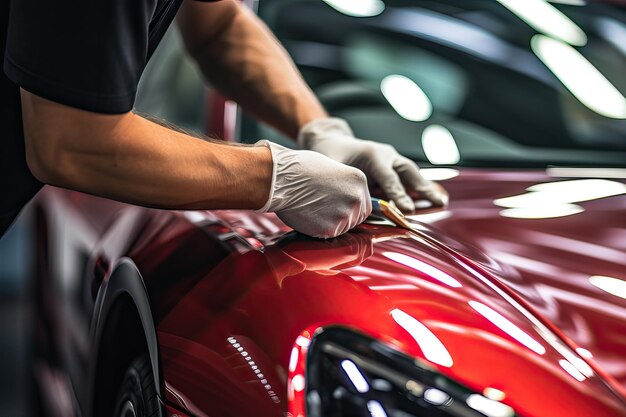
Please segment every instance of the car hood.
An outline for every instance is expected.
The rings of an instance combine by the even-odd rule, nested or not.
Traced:
[[[617,181],[572,184],[567,190],[591,187],[597,192],[571,198],[550,188],[537,200],[535,185],[564,180],[550,177],[543,171],[464,171],[444,183],[450,192],[452,202],[447,210],[412,216],[413,232],[386,225],[366,224],[340,238],[324,241],[290,234],[275,216],[241,212],[195,212],[183,214],[206,238],[199,238],[193,228],[159,238],[158,231],[151,234],[149,243],[133,256],[146,280],[156,312],[167,400],[197,415],[277,415],[298,409],[289,362],[298,340],[309,339],[317,328],[340,325],[374,337],[402,352],[421,359],[444,374],[480,393],[489,388],[521,415],[624,415],[625,305],[617,278],[623,278],[626,199]],[[547,200],[553,217],[561,204],[572,213],[564,217],[520,219],[524,208],[538,216],[537,201]],[[151,284],[155,277],[177,274],[177,286],[168,288]],[[175,239],[177,248],[164,266],[153,253],[171,247]],[[213,262],[216,239],[227,255]],[[613,196],[600,197],[599,188],[611,188]],[[500,199],[533,193],[520,201]],[[182,271],[171,270],[182,263],[189,265]],[[237,402],[244,395],[249,401]]]
[[[457,177],[445,183],[452,197],[449,210],[412,217],[429,225],[430,234],[489,269],[507,286],[532,306],[536,314],[553,324],[579,347],[583,355],[590,357],[617,381],[626,388],[626,232],[626,170],[597,170],[553,169],[546,171],[517,171],[465,170]],[[580,175],[589,172],[616,178],[585,178]]]

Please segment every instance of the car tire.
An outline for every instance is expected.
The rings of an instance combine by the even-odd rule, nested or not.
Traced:
[[[114,417],[155,417],[160,416],[160,403],[158,399],[149,355],[145,354],[140,356],[131,363],[127,369],[119,392],[117,398]]]

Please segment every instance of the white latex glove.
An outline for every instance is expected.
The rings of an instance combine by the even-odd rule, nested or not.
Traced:
[[[445,206],[448,201],[448,194],[441,186],[422,177],[416,164],[411,160],[400,155],[392,145],[355,138],[351,129],[345,120],[338,118],[315,119],[300,130],[298,137],[298,143],[302,148],[319,152],[339,162],[356,167],[365,173],[367,177],[372,183],[381,187],[388,197],[405,213],[413,213],[416,207],[413,200],[407,193],[404,187],[416,191],[436,206]]]
[[[257,142],[271,149],[273,164],[273,174],[269,198],[266,203],[258,212],[275,212],[285,224],[302,233],[313,237],[328,238],[341,235],[364,221],[369,215],[372,209],[370,196],[365,175],[357,169],[340,163],[318,153],[309,151],[296,151],[268,141]]]

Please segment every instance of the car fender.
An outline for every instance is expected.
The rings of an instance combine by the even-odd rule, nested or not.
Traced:
[[[108,315],[119,297],[126,294],[130,297],[139,315],[153,370],[154,381],[159,397],[163,398],[163,386],[160,366],[157,335],[149,300],[148,292],[140,272],[133,261],[129,258],[124,257],[117,262],[108,278],[103,283],[98,292],[95,305],[90,336],[95,359],[99,357],[102,336]],[[93,402],[97,364],[95,360],[90,366],[89,372],[91,385],[89,404]]]

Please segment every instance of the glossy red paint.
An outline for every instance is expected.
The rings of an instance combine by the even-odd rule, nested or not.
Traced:
[[[239,211],[171,212],[134,207],[51,188],[44,191],[38,201],[58,216],[71,218],[92,253],[112,265],[123,256],[131,257],[140,270],[149,291],[158,334],[166,403],[195,416],[255,416],[304,415],[302,380],[307,342],[317,329],[337,324],[363,332],[427,363],[480,393],[489,387],[504,392],[504,402],[524,416],[624,416],[625,355],[626,301],[590,284],[592,274],[624,278],[626,227],[624,194],[578,203],[585,210],[575,215],[550,219],[518,219],[503,217],[493,200],[522,193],[530,186],[556,180],[542,171],[462,171],[460,176],[444,182],[453,197],[449,210],[415,216],[415,233],[384,225],[363,225],[353,232],[328,242],[284,234],[290,231],[273,215]],[[106,214],[81,216],[103,204],[108,204]]]

